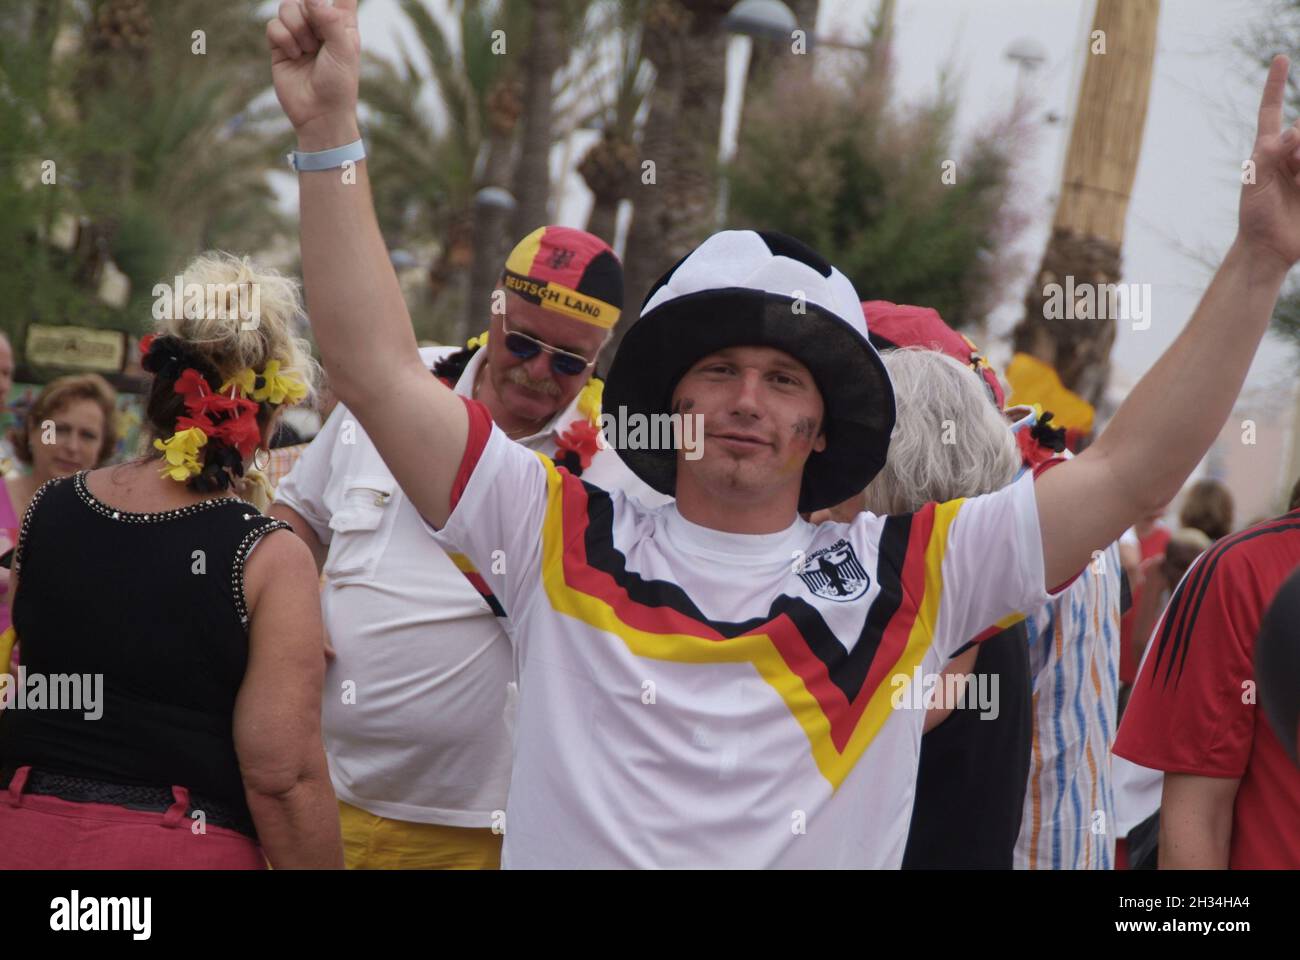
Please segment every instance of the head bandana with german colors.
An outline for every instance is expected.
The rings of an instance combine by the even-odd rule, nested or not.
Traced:
[[[502,278],[502,288],[531,303],[606,330],[612,329],[619,317],[623,303],[623,274],[620,262],[609,246],[595,235],[576,229],[558,226],[546,226],[537,229],[519,242],[507,259]]]

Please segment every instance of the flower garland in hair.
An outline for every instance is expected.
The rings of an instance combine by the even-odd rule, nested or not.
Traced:
[[[154,439],[154,448],[163,452],[165,465],[160,474],[204,492],[227,489],[234,477],[243,476],[243,462],[254,453],[262,437],[257,417],[262,405],[295,404],[306,396],[306,386],[297,378],[280,373],[280,361],[271,359],[260,374],[247,367],[214,390],[203,368],[211,368],[179,338],[148,335],[141,339],[142,366],[162,378],[174,377],[173,390],[183,398],[186,414],[177,418],[175,434],[166,440]]]

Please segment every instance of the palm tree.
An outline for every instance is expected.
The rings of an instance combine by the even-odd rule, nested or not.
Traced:
[[[1107,47],[1105,55],[1088,55],[1069,146],[1052,233],[1037,273],[1025,298],[1025,316],[1014,332],[1015,351],[1031,355],[1053,367],[1064,385],[1096,407],[1109,380],[1111,348],[1115,338],[1115,317],[1080,321],[1071,309],[1064,318],[1051,318],[1045,308],[1048,284],[1063,284],[1069,275],[1079,289],[1118,282],[1121,275],[1121,251],[1127,207],[1139,157],[1155,52],[1159,0],[1097,0],[1091,33],[1103,30]]]
[[[370,132],[375,148],[371,164],[379,219],[391,246],[411,245],[428,236],[439,237],[439,253],[429,269],[425,304],[414,304],[412,311],[425,333],[443,341],[460,342],[485,311],[482,305],[501,264],[501,219],[480,222],[473,203],[476,191],[484,186],[505,186],[510,172],[519,92],[511,46],[504,56],[492,52],[494,30],[505,30],[508,45],[520,45],[525,4],[520,0],[493,3],[453,2],[454,35],[418,0],[402,0],[401,6],[422,49],[432,84],[404,49],[400,66],[377,57],[371,58],[362,82],[362,99],[373,116]],[[430,92],[437,96],[445,110],[445,124],[437,126],[426,101]]]
[[[550,149],[553,141],[553,81],[564,60],[562,53],[561,0],[535,0],[532,4],[530,31],[522,69],[524,84],[524,106],[520,136],[520,161],[515,169],[513,193],[516,203],[511,226],[512,235],[520,238],[548,221],[547,208],[550,181],[549,168]]]
[[[636,321],[638,304],[661,273],[698,243],[714,227],[717,196],[717,147],[724,91],[726,35],[721,25],[734,0],[653,0],[646,14],[642,50],[656,72],[640,146],[641,160],[653,162],[653,183],[643,174],[633,185],[633,215],[625,257],[628,304],[607,353],[611,356],[628,325]]]
[[[592,33],[610,37],[612,49],[605,60],[610,68],[597,78],[592,95],[600,106],[584,118],[583,125],[597,126],[602,136],[587,150],[577,169],[595,198],[585,229],[610,243],[614,242],[619,205],[632,194],[639,167],[639,157],[634,141],[636,117],[647,95],[650,69],[641,54],[642,24],[649,0],[613,0],[604,5],[604,17]]]
[[[0,32],[1,114],[19,152],[56,161],[57,183],[34,190],[12,180],[0,189],[5,205],[5,266],[13,265],[20,282],[17,313],[24,319],[138,329],[145,318],[152,285],[205,245],[254,249],[285,230],[264,173],[278,159],[280,135],[250,105],[270,87],[265,71],[264,20],[256,0],[210,5],[197,0],[25,0],[7,5],[8,29]],[[125,303],[105,303],[98,295],[102,278],[114,265],[127,275],[132,295]],[[6,291],[14,274],[0,266],[0,291]],[[202,53],[195,50],[194,30],[204,30]]]

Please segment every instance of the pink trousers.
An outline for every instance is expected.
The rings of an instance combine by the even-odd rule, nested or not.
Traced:
[[[266,869],[267,863],[257,843],[238,831],[204,824],[200,833],[196,822],[188,818],[189,794],[185,787],[172,786],[175,801],[165,813],[139,811],[108,804],[72,802],[49,796],[23,792],[31,767],[16,770],[7,789],[0,793],[0,871],[16,869]]]

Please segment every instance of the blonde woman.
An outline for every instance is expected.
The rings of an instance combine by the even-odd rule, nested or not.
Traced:
[[[26,709],[18,697],[0,719],[0,868],[238,868],[341,867],[340,828],[319,731],[323,655],[316,575],[309,549],[282,524],[266,517],[240,496],[250,464],[262,460],[283,407],[309,398],[316,371],[305,344],[294,333],[302,309],[295,282],[226,254],[209,254],[196,259],[184,272],[184,287],[206,292],[205,304],[177,304],[142,343],[142,366],[153,375],[145,408],[146,427],[155,435],[150,454],[123,464],[52,480],[36,492],[22,522],[13,570],[13,615],[27,676],[63,674],[82,678],[75,702],[45,703],[46,709]]]

